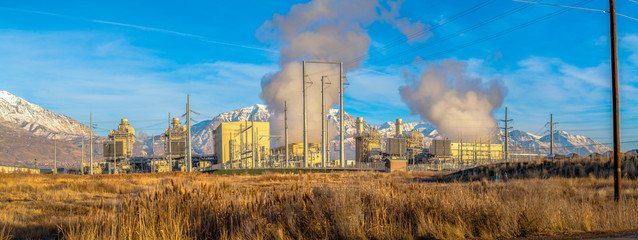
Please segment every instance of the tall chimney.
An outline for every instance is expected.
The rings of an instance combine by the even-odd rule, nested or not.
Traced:
[[[179,129],[180,123],[180,119],[178,118],[173,118],[172,121],[173,121],[172,126],[173,124],[173,129]]]
[[[395,122],[396,130],[396,136],[394,137],[398,137],[403,134],[403,131],[402,120],[403,119],[400,118],[396,119],[396,124]]]
[[[361,136],[361,135],[363,132],[363,118],[361,117],[357,117],[356,122],[357,135]]]

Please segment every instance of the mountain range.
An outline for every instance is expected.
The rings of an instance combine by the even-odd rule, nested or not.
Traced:
[[[27,101],[6,91],[0,91],[0,165],[31,167],[38,163],[39,167],[53,167],[53,144],[58,146],[58,159],[60,166],[76,166],[81,161],[81,142],[82,136],[88,139],[89,133],[88,127],[66,116],[55,113],[40,106]],[[242,121],[270,121],[271,114],[265,105],[258,104],[219,114],[212,119],[200,122],[192,126],[193,146],[194,152],[200,154],[214,154],[214,130],[221,122]],[[595,153],[605,153],[611,149],[586,136],[569,134],[563,131],[556,131],[554,138],[554,153],[563,154],[575,153],[579,155],[589,155]],[[549,154],[550,136],[539,136],[520,130],[509,131],[510,138],[508,146],[513,150],[526,149],[543,154]],[[406,132],[414,130],[423,134],[426,146],[434,139],[440,139],[441,136],[432,124],[424,122],[404,122],[403,127]],[[356,133],[355,118],[344,112],[345,150],[346,158],[350,159],[354,158],[354,137]],[[379,125],[364,123],[364,130],[367,131],[372,128],[378,129],[384,138],[394,137],[395,133],[395,123],[390,121]],[[134,155],[140,156],[149,155],[152,139],[138,136],[138,141],[135,145]],[[328,113],[328,123],[333,129],[338,127],[338,109],[331,109]],[[100,141],[105,136],[93,136],[97,139],[94,149],[95,158],[99,158],[101,150]],[[162,154],[161,137],[156,136],[155,154]],[[332,133],[330,146],[338,146],[338,136]],[[504,142],[501,136],[496,142]],[[336,154],[332,154],[332,158],[337,158]],[[85,156],[89,154],[87,149]]]

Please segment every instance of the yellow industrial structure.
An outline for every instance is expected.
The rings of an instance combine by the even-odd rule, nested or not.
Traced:
[[[357,163],[369,162],[373,162],[380,161],[382,157],[381,146],[381,135],[378,130],[373,128],[366,132],[364,132],[363,127],[363,118],[359,116],[356,120],[356,124],[357,134],[355,137],[356,155],[355,159]]]
[[[414,128],[410,133],[403,133],[403,128],[402,119],[398,118],[400,119],[396,119],[395,128],[395,137],[387,139],[386,148],[386,153],[393,158],[405,159],[410,160],[410,162],[414,163],[418,155],[422,153],[423,149],[423,145],[424,135]]]
[[[449,140],[434,140],[431,145],[430,149],[431,153],[438,157],[450,157],[455,160],[462,161],[472,161],[476,163],[483,162],[487,162],[504,159],[503,144],[497,144],[477,142],[465,142],[461,141],[457,142],[452,142]]]
[[[165,146],[165,151],[166,161],[175,169],[185,170],[186,165],[184,160],[186,156],[187,136],[188,136],[187,131],[188,130],[187,126],[180,126],[180,118],[173,118],[169,129],[165,129],[165,133],[164,136],[166,145]]]
[[[289,159],[289,167],[303,167],[303,156],[304,152],[303,147],[303,143],[292,143],[288,144]],[[321,143],[308,143],[308,167],[321,167]],[[280,147],[273,149],[273,155],[276,155],[279,163],[279,165],[285,166],[285,158],[281,157],[285,155],[285,146],[280,146]],[[333,164],[338,165],[338,159]],[[332,161],[327,160],[328,164]]]
[[[135,131],[133,127],[129,125],[128,119],[121,119],[121,123],[116,130],[111,130],[107,140],[103,142],[104,156],[108,172],[116,173],[129,168],[128,159],[132,156],[133,150],[133,145],[135,142]]]
[[[254,168],[263,167],[269,158],[270,152],[270,122],[239,121],[237,122],[223,122],[214,130],[215,146],[215,151],[218,163],[221,163],[224,168]]]

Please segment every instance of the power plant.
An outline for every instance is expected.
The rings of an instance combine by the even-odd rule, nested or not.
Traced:
[[[356,117],[356,133],[354,137],[355,159],[346,167],[397,170],[407,170],[415,165],[451,163],[469,166],[503,160],[505,156],[503,145],[482,141],[460,141],[454,142],[448,139],[434,139],[427,148],[424,136],[416,128],[408,132],[404,131],[403,120],[399,118],[394,122],[393,134],[385,138],[378,128],[364,129],[363,117]],[[238,121],[236,122],[222,122],[213,130],[215,155],[198,155],[192,157],[193,167],[196,171],[211,169],[293,168],[336,168],[341,168],[341,160],[331,160],[329,156],[330,146],[326,147],[326,162],[322,158],[322,143],[306,143],[306,150],[302,141],[272,148],[270,141],[281,136],[271,135],[269,122],[253,121]],[[164,156],[155,156],[155,137],[153,137],[153,156],[133,157],[133,145],[136,140],[134,127],[130,124],[128,119],[121,119],[119,126],[111,131],[107,139],[103,141],[104,153],[104,162],[95,164],[93,170],[97,173],[110,173],[186,171],[189,165],[188,152],[188,125],[181,125],[180,118],[170,118],[170,123],[158,140],[163,145]]]
[[[447,139],[433,140],[427,147],[424,135],[416,128],[404,132],[403,120],[399,117],[394,124],[394,133],[384,136],[379,129],[373,127],[365,130],[363,117],[356,118],[356,132],[354,136],[354,160],[348,161],[345,157],[345,136],[343,116],[343,93],[345,81],[341,62],[302,61],[302,104],[299,110],[303,110],[303,132],[295,132],[295,142],[289,143],[288,103],[283,101],[283,121],[284,131],[282,135],[271,134],[271,122],[251,121],[222,122],[213,130],[214,144],[214,155],[203,155],[191,156],[190,106],[190,96],[186,105],[186,123],[182,125],[179,118],[171,118],[169,113],[169,124],[157,141],[163,145],[164,152],[163,156],[155,156],[155,136],[153,136],[152,152],[149,156],[133,157],[132,151],[135,140],[135,130],[127,119],[123,119],[116,130],[111,130],[107,139],[103,141],[104,151],[104,162],[91,165],[87,172],[107,172],[112,174],[130,172],[200,171],[214,169],[290,168],[363,168],[395,170],[407,170],[416,166],[424,166],[447,163],[467,166],[488,163],[505,159],[507,149],[503,149],[503,145],[479,140],[453,142]],[[313,123],[321,121],[321,140],[309,139],[309,129],[315,135],[319,130],[317,126],[308,127],[308,115],[307,84],[313,84],[306,72],[306,64],[339,66],[338,91],[332,91],[339,96],[338,131],[339,146],[331,146],[327,128],[325,91],[330,82],[327,75],[321,76],[321,118],[313,117]],[[337,153],[334,160],[329,156],[331,152]],[[301,130],[299,123],[294,123],[297,131]],[[273,142],[279,142],[277,147],[270,147]],[[303,137],[303,142],[298,138],[301,133]],[[317,114],[316,105],[312,114]],[[299,107],[299,101],[294,105]]]
[[[129,168],[129,161],[132,155],[133,145],[135,142],[135,129],[129,125],[128,119],[121,119],[121,122],[117,129],[111,130],[107,140],[103,142],[104,156],[108,173],[119,173],[124,171]]]

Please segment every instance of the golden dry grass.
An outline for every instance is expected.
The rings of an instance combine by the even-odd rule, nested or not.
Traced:
[[[14,237],[33,239],[61,237],[71,239],[314,239],[322,238],[361,239],[407,239],[510,238],[543,234],[556,235],[590,232],[638,231],[638,182],[626,181],[623,186],[624,199],[619,205],[612,200],[612,180],[589,177],[576,179],[557,178],[514,180],[508,182],[434,183],[419,181],[432,174],[419,173],[341,172],[337,173],[315,173],[224,176],[209,174],[188,174],[180,173],[108,176],[30,175],[0,174],[0,225],[9,226]]]

